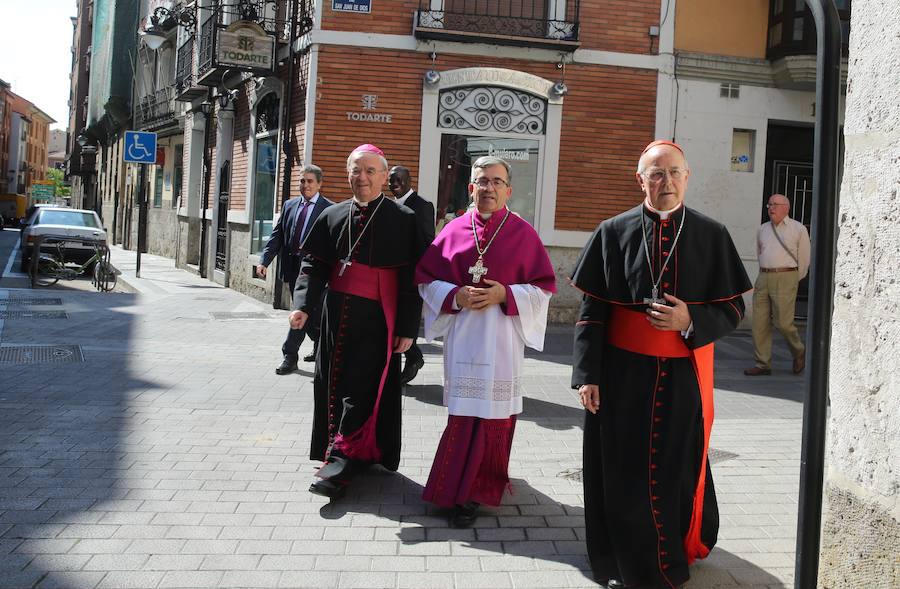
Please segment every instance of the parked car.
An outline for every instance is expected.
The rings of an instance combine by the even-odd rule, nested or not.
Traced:
[[[79,241],[65,242],[62,250],[67,261],[83,264],[95,253],[91,242],[100,242],[105,245],[107,241],[107,234],[98,215],[93,210],[88,210],[41,206],[35,209],[28,218],[21,234],[21,272],[27,272],[29,266],[36,237],[43,235],[63,236],[90,241],[83,243]],[[55,253],[56,246],[41,246],[41,252]]]

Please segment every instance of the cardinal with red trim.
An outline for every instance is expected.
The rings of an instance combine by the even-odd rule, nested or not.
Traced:
[[[641,205],[600,223],[582,252],[571,281],[584,295],[575,331],[572,386],[577,389],[586,412],[584,434],[584,478],[587,551],[596,581],[609,587],[672,588],[689,580],[688,566],[696,559],[706,557],[717,540],[719,519],[708,454],[713,415],[713,342],[736,328],[745,315],[742,294],[752,287],[729,233],[723,225],[683,204],[690,172],[682,147],[668,141],[653,141],[642,152],[635,177],[645,197]]]

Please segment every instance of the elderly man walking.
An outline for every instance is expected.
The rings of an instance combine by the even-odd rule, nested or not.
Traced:
[[[353,197],[324,210],[303,243],[304,256],[295,291],[290,321],[292,328],[302,328],[327,285],[314,381],[314,414],[310,458],[323,461],[309,492],[333,498],[341,496],[356,473],[369,464],[380,464],[389,470],[398,469],[401,443],[401,395],[399,354],[407,350],[418,332],[422,303],[411,277],[424,247],[414,213],[381,193],[388,176],[388,164],[381,149],[367,143],[354,149],[347,161],[348,180]]]
[[[690,563],[707,555],[716,542],[719,520],[710,467],[707,458],[713,415],[713,342],[733,330],[743,318],[742,293],[751,288],[742,263],[725,226],[684,205],[690,171],[682,148],[669,141],[656,141],[647,146],[639,160],[636,177],[645,197],[641,205],[601,223],[582,252],[572,279],[573,285],[584,293],[575,335],[572,385],[578,390],[586,412],[584,434],[584,484],[587,551],[595,580],[610,587],[672,588],[688,581]]]
[[[786,196],[774,193],[768,200],[767,210],[770,221],[763,223],[757,231],[757,251],[760,268],[754,291],[752,329],[756,365],[745,370],[744,374],[750,376],[771,375],[772,329],[773,325],[786,339],[793,358],[792,370],[795,375],[801,373],[805,367],[805,348],[794,321],[796,299],[799,281],[807,275],[810,261],[810,240],[806,226],[789,217],[790,203]]]

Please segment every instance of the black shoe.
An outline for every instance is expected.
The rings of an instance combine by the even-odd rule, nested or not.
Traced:
[[[282,361],[280,365],[275,369],[276,374],[280,375],[284,375],[289,374],[297,370],[298,366],[296,358],[290,358],[285,356]]]
[[[418,372],[425,365],[423,357],[415,360],[407,359],[403,370],[401,374],[401,383],[405,385],[412,381],[417,376]]]
[[[452,526],[456,528],[468,528],[473,525],[477,518],[477,511],[479,504],[475,502],[467,502],[466,504],[456,507],[451,517]]]
[[[614,579],[609,579],[606,584],[607,589],[622,589],[626,586],[621,581]]]
[[[314,494],[327,497],[331,499],[336,499],[342,497],[345,493],[346,489],[346,485],[339,484],[327,479],[319,479],[312,483],[309,488],[309,491]]]
[[[316,356],[316,354],[315,350],[310,353],[304,356],[303,359],[304,362],[315,362]]]

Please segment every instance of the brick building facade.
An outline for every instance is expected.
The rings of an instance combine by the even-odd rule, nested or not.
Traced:
[[[260,252],[285,199],[299,193],[299,167],[313,162],[326,172],[322,193],[337,201],[349,197],[344,163],[352,147],[369,141],[383,147],[390,163],[410,168],[414,187],[442,213],[439,223],[466,208],[469,165],[481,153],[504,155],[513,165],[512,209],[533,223],[550,252],[561,282],[565,282],[578,252],[597,223],[636,204],[641,196],[633,176],[640,149],[655,136],[671,136],[673,14],[658,2],[551,0],[504,0],[489,6],[456,0],[386,0],[321,3],[299,0],[242,3],[200,1],[185,5],[145,0],[141,9],[141,31],[162,32],[169,42],[147,54],[146,63],[165,64],[174,77],[173,98],[184,106],[168,114],[176,134],[165,146],[161,211],[149,214],[148,251],[173,257],[179,267],[194,267],[212,280],[265,300],[283,301],[273,271],[265,281],[254,275]],[[214,48],[220,31],[252,19],[276,40],[272,72],[246,72],[218,63]],[[570,318],[578,302],[577,294],[563,288],[551,308],[554,319]],[[125,208],[122,226],[136,227],[137,206]],[[125,167],[125,190],[136,185],[136,170]],[[173,168],[180,154],[180,184]]]

